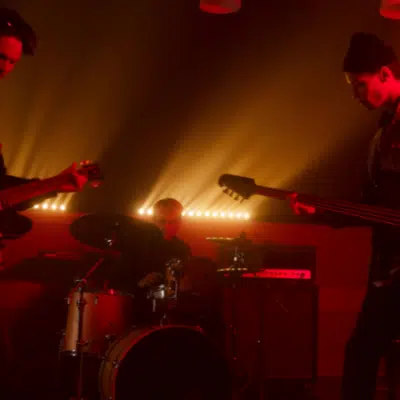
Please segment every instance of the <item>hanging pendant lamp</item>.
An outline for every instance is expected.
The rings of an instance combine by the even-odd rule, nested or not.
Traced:
[[[205,12],[213,14],[227,14],[234,13],[240,10],[242,1],[240,0],[200,0],[200,9]]]
[[[397,20],[400,19],[400,0],[381,0],[380,13],[380,15],[386,18],[391,19]]]

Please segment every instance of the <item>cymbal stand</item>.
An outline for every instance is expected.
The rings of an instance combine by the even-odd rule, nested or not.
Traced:
[[[79,298],[77,302],[78,314],[77,350],[79,357],[79,371],[77,381],[77,385],[76,400],[83,400],[84,376],[84,353],[83,349],[88,343],[82,340],[83,330],[83,319],[84,309],[86,302],[84,298],[84,294],[88,281],[91,276],[105,261],[110,252],[111,254],[117,242],[115,235],[112,234],[110,238],[106,238],[106,242],[108,247],[104,252],[102,257],[98,260],[95,263],[87,272],[84,277],[75,281],[77,283],[72,292],[79,292]],[[112,233],[116,233],[114,229]]]
[[[238,370],[237,349],[237,314],[238,298],[237,294],[238,290],[238,283],[241,277],[244,272],[249,271],[245,261],[245,257],[239,246],[235,246],[233,254],[233,261],[229,268],[218,269],[217,272],[229,275],[229,279],[231,284],[230,286],[232,290],[231,311],[231,322],[229,328],[230,332],[231,352],[231,356],[233,363],[233,369],[236,374]],[[242,388],[242,391],[246,389],[247,388]]]

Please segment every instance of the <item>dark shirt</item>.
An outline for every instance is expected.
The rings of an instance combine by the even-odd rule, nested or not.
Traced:
[[[167,262],[173,259],[180,259],[184,264],[190,256],[190,248],[185,242],[176,237],[168,241],[164,240],[160,231],[154,227],[154,229],[150,229],[139,238],[135,240],[128,241],[123,247],[119,261],[113,265],[113,271],[108,272],[111,279],[110,283],[114,289],[135,293],[142,291],[138,288],[138,282],[151,272],[155,272],[165,274]]]
[[[382,118],[381,128],[375,136],[371,143],[371,148],[368,165],[369,178],[364,191],[364,203],[385,207],[396,210],[400,210],[400,121],[388,113]],[[385,279],[389,278],[391,271],[395,271],[400,265],[400,229],[384,224],[374,224],[372,234],[373,234],[372,241],[373,248],[371,268],[371,274],[373,279]]]
[[[385,112],[381,119],[378,132],[371,141],[368,162],[368,174],[360,200],[364,204],[400,210],[400,120],[396,120],[395,115],[396,104],[392,111]],[[334,227],[357,226],[372,226],[372,257],[370,265],[370,280],[386,280],[395,269],[400,266],[400,229],[384,224],[371,222],[328,212],[324,212],[316,217],[321,222],[326,223]]]
[[[173,259],[178,259],[185,263],[187,262],[191,254],[190,248],[184,241],[179,238],[175,236],[170,240],[164,242],[164,247],[162,256],[165,261],[166,262]]]

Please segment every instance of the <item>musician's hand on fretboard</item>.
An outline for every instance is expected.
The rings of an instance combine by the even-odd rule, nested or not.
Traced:
[[[315,214],[316,210],[316,208],[312,206],[307,205],[298,201],[298,195],[296,194],[292,194],[289,199],[291,208],[296,215],[300,215]]]

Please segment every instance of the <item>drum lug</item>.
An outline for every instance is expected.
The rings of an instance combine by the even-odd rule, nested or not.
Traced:
[[[85,300],[84,299],[80,300],[82,299],[78,299],[76,302],[76,306],[79,308],[82,308],[87,304]]]
[[[120,362],[116,361],[114,361],[112,362],[113,368],[117,369],[118,367],[119,369]]]
[[[108,334],[106,335],[105,336],[105,340],[108,342],[114,342],[112,341],[116,340],[117,336],[116,334]]]

